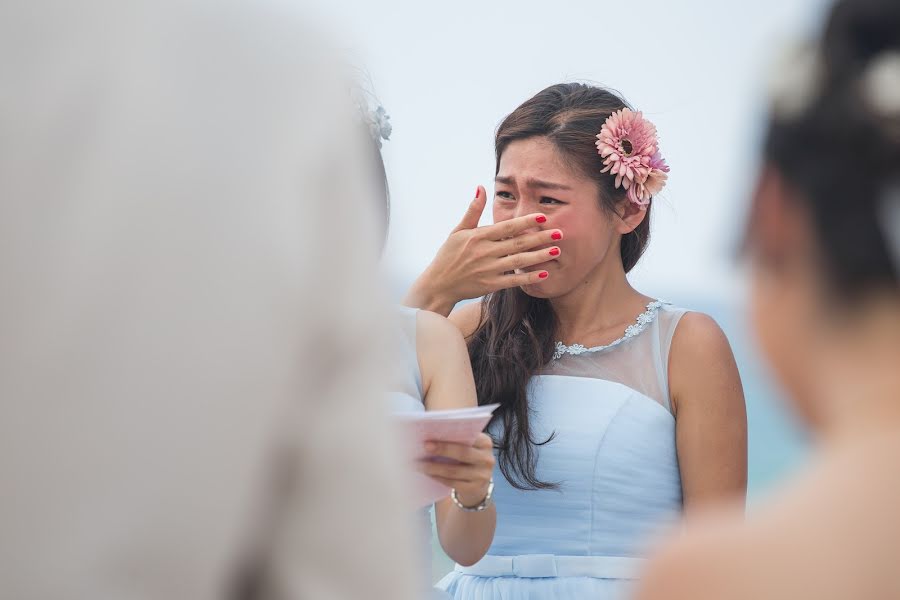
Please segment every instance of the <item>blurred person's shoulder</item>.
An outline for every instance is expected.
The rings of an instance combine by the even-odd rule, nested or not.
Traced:
[[[664,597],[668,600],[697,599],[735,600],[816,598],[889,597],[885,592],[900,593],[900,572],[887,565],[900,551],[900,525],[893,516],[896,505],[900,502],[900,473],[891,468],[889,454],[871,461],[858,451],[821,460],[754,509],[752,515],[745,519],[741,510],[724,508],[708,512],[687,522],[682,532],[660,546],[642,579],[636,600],[647,600]]]
[[[745,542],[738,539],[743,533],[741,526],[741,511],[736,507],[713,509],[691,515],[662,539],[650,557],[638,585],[634,600],[653,600],[661,598],[672,600],[710,598],[725,599],[730,586],[736,583],[734,568],[736,553],[744,553],[741,549]]]

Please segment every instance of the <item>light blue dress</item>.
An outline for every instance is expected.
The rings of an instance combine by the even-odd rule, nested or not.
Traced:
[[[682,490],[675,443],[675,422],[670,406],[667,369],[669,349],[676,326],[685,311],[654,301],[618,341],[603,347],[565,346],[559,342],[552,362],[530,382],[530,403],[535,439],[555,438],[538,448],[537,475],[541,480],[560,484],[558,490],[515,490],[497,469],[494,476],[498,528],[487,556],[472,567],[458,567],[437,585],[458,600],[554,600],[568,598],[605,600],[626,597],[642,567],[642,558],[660,530],[676,521],[682,510]]]
[[[416,346],[417,318],[417,310],[399,306],[397,313],[397,335],[396,346],[399,356],[400,370],[395,374],[394,383],[389,393],[392,410],[397,413],[404,413],[425,411],[424,396]],[[423,509],[415,514],[420,537],[420,553],[423,588],[422,597],[431,600],[445,600],[449,598],[444,592],[427,586],[427,582],[431,581],[431,540],[432,522],[430,509]]]

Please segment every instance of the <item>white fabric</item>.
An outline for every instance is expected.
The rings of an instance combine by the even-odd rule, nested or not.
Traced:
[[[534,578],[557,577],[592,577],[606,579],[637,579],[645,563],[644,559],[629,557],[589,556],[559,556],[550,554],[538,555],[514,556],[485,556],[477,563],[469,567],[456,566],[455,571],[468,575],[487,577],[511,577]]]
[[[381,304],[373,290],[376,249],[369,181],[361,176],[361,141],[349,130],[356,122],[342,100],[347,91],[325,49],[288,3],[145,0],[99,1],[7,0],[0,5],[0,477],[0,599],[205,599],[223,597],[243,573],[251,573],[264,597],[317,599],[412,598],[415,590],[410,512],[380,392]]]

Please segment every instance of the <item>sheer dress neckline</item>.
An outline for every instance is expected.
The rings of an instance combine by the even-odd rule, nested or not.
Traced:
[[[598,352],[612,348],[638,335],[646,329],[648,325],[655,320],[660,308],[669,303],[661,300],[655,300],[647,304],[644,312],[637,316],[634,323],[628,326],[622,336],[609,344],[591,347],[586,347],[581,344],[566,345],[560,341],[556,341],[555,350],[552,359],[557,360],[567,354],[575,356],[590,353]]]

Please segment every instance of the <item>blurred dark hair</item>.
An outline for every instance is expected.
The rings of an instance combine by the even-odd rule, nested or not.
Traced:
[[[479,402],[483,404],[500,403],[493,419],[502,421],[503,431],[497,443],[500,469],[511,484],[520,489],[540,489],[557,487],[552,483],[540,481],[536,476],[534,447],[551,441],[534,439],[530,426],[527,387],[530,380],[552,357],[558,320],[549,301],[529,296],[516,287],[491,294],[483,300],[481,324],[468,342]],[[597,135],[608,117],[614,112],[628,106],[623,99],[608,89],[577,83],[566,83],[546,88],[522,104],[503,120],[495,135],[496,174],[504,151],[514,141],[543,137],[553,143],[569,165],[597,184],[598,202],[612,214],[625,198],[625,190],[615,189],[613,176],[601,172],[603,165],[595,144]],[[634,267],[646,248],[649,238],[650,217],[648,208],[648,215],[634,231],[621,238],[621,257],[626,273]]]
[[[770,121],[764,150],[766,159],[796,191],[811,215],[828,287],[834,298],[843,303],[853,303],[874,290],[898,286],[898,274],[892,262],[881,218],[881,203],[900,183],[900,111],[888,116],[879,112],[867,94],[865,74],[874,61],[890,52],[900,52],[900,0],[843,0],[834,4],[821,39],[815,49],[818,71],[812,96],[798,114],[778,115],[777,107]],[[748,239],[752,241],[752,219]]]

